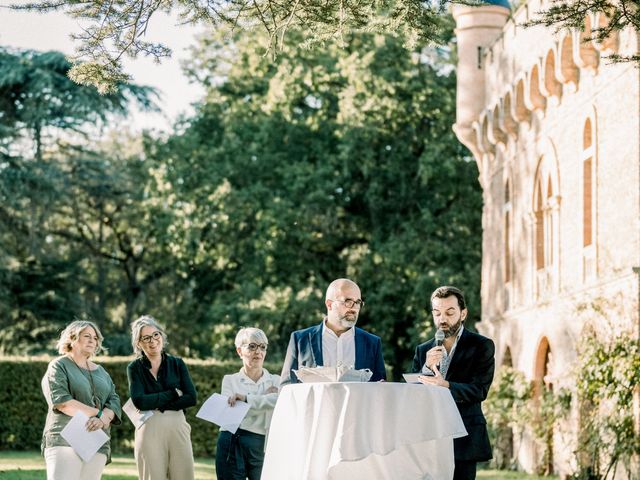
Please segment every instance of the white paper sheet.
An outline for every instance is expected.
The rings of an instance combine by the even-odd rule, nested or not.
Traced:
[[[154,412],[149,410],[143,411],[138,410],[133,403],[131,399],[127,399],[129,400],[122,406],[122,410],[126,413],[128,417],[135,427],[137,429],[152,416]]]
[[[298,379],[303,383],[334,382],[368,382],[373,374],[369,369],[365,369],[355,370],[352,366],[342,365],[336,366],[302,367],[294,371]]]
[[[408,383],[421,383],[418,378],[418,377],[422,375],[421,373],[404,373],[403,376],[404,380]]]
[[[196,417],[213,423],[232,433],[236,432],[240,424],[246,415],[249,409],[249,404],[245,402],[237,401],[232,408],[228,403],[228,397],[215,393],[207,399],[197,413]]]
[[[108,435],[102,429],[89,432],[86,428],[86,424],[89,419],[87,415],[82,412],[77,412],[61,432],[61,436],[65,439],[83,461],[88,462],[109,439]]]

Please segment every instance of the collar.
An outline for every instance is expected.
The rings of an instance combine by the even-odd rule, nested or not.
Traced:
[[[240,378],[240,381],[243,383],[259,384],[263,383],[269,379],[270,375],[267,369],[263,368],[262,372],[262,376],[259,378],[257,382],[254,382],[251,378],[246,375],[243,368],[241,368],[238,373]]]
[[[341,338],[348,339],[355,336],[355,326],[350,328],[339,336],[330,328],[326,326],[327,319],[326,315],[323,320],[322,327],[322,333],[323,337],[326,334],[335,338]]]
[[[140,358],[141,362],[147,369],[151,369],[151,363],[147,356],[142,352],[139,358]],[[161,354],[161,365],[165,363],[166,357],[166,353],[163,351]]]

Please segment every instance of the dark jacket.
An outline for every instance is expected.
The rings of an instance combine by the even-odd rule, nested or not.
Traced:
[[[138,410],[183,410],[196,404],[197,394],[185,363],[181,358],[163,353],[162,362],[158,372],[157,381],[150,372],[151,366],[150,361],[143,355],[130,363],[127,368],[129,387],[129,393],[133,403]],[[180,397],[176,388],[184,394]]]
[[[301,330],[292,333],[281,375],[281,385],[299,382],[293,370],[302,367],[312,367],[323,366],[322,341],[322,333],[323,323]],[[355,369],[370,369],[373,373],[370,381],[378,381],[387,377],[383,358],[381,338],[356,327],[352,327],[356,329],[354,333],[355,349]]]
[[[454,456],[457,461],[485,461],[493,458],[486,425],[486,421],[481,408],[481,402],[485,400],[493,378],[495,366],[495,346],[492,340],[483,336],[464,329],[456,348],[445,378],[449,383],[452,396],[456,403],[466,429],[469,435],[454,440]],[[413,361],[413,372],[420,372],[426,359],[426,354],[434,345],[434,339],[419,345],[416,349]]]

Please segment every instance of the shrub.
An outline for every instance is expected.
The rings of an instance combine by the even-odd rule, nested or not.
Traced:
[[[32,450],[40,448],[42,434],[47,412],[47,405],[41,390],[41,380],[51,359],[42,357],[34,358],[11,358],[0,358],[0,385],[6,386],[0,390],[0,403],[2,410],[0,417],[0,450]],[[198,402],[196,406],[187,410],[187,419],[192,428],[191,437],[195,456],[214,457],[219,427],[195,417],[199,408],[212,393],[220,392],[222,377],[226,374],[237,372],[241,366],[239,362],[229,362],[197,361],[185,360],[198,393]],[[108,371],[116,385],[122,404],[129,398],[126,370],[127,364],[131,361],[131,357],[103,358],[95,360]],[[111,443],[114,453],[129,453],[133,452],[134,434],[133,426],[124,413],[123,423],[111,429]],[[265,365],[270,372],[279,373],[280,367],[274,365]]]

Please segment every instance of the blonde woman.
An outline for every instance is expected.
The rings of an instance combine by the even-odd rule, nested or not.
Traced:
[[[250,408],[235,434],[223,429],[219,432],[216,454],[216,472],[218,480],[237,480],[241,479],[260,480],[264,458],[265,438],[277,399],[281,376],[271,374],[263,367],[268,345],[266,334],[258,328],[242,328],[237,334],[235,340],[236,351],[244,366],[236,373],[224,376],[222,383],[222,395],[229,396],[229,404],[233,406],[237,400],[247,402]]]
[[[62,437],[60,433],[75,414],[81,412],[89,417],[85,427],[90,431],[102,429],[109,435],[110,425],[121,423],[121,410],[120,401],[111,378],[104,368],[91,360],[93,356],[100,352],[103,339],[101,332],[93,322],[79,320],[71,323],[64,329],[57,344],[57,348],[61,356],[50,362],[42,382],[42,388],[49,407],[43,434],[42,448],[46,463],[47,480],[100,480],[105,465],[110,462],[110,442],[106,442],[91,460],[84,462]]]
[[[191,428],[184,417],[186,408],[194,406],[197,400],[197,393],[183,359],[165,353],[166,334],[161,325],[152,316],[144,315],[131,324],[132,346],[138,358],[129,364],[127,369],[130,395],[133,404],[140,410],[153,410],[154,414],[135,432],[135,445],[134,452],[140,480],[194,480],[194,463],[190,436]]]

